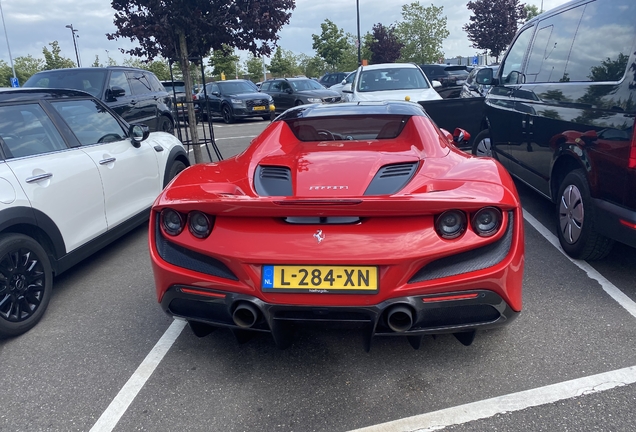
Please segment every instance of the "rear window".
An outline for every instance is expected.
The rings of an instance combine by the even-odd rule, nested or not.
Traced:
[[[389,139],[397,138],[410,117],[401,115],[362,115],[360,116],[326,117],[294,119],[286,121],[297,138],[301,141],[335,141]]]
[[[105,69],[96,68],[95,70],[87,70],[65,69],[62,71],[41,72],[34,75],[25,82],[24,87],[59,88],[72,89],[85,91],[99,98],[103,91],[107,70]]]

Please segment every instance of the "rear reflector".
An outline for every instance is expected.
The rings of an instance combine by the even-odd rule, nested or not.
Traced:
[[[187,294],[199,295],[204,296],[218,298],[225,298],[226,296],[225,294],[213,292],[202,290],[186,288],[180,288],[180,291]]]
[[[632,223],[628,221],[620,219],[620,223],[623,225],[628,227],[632,229],[636,229],[636,224]]]
[[[479,295],[479,293],[469,293],[471,294],[450,295],[434,297],[428,297],[422,298],[422,301],[426,303],[431,302],[451,301],[456,300],[460,300],[477,298]]]
[[[633,134],[630,149],[629,159],[628,163],[628,167],[631,169],[636,169],[636,129],[635,127]]]

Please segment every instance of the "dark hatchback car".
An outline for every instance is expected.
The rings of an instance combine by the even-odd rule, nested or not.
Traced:
[[[59,88],[82,90],[100,99],[129,123],[145,124],[153,131],[173,132],[174,127],[173,106],[171,97],[153,73],[140,69],[116,66],[104,68],[74,68],[43,71],[35,74],[25,82],[24,87]]]
[[[330,73],[326,73],[317,81],[322,85],[327,88],[328,88],[336,84],[340,84],[351,72],[332,72]]]
[[[261,92],[268,94],[273,98],[277,112],[282,112],[292,107],[305,104],[322,103],[338,103],[342,102],[342,97],[339,92],[324,88],[321,84],[311,79],[305,78],[282,78],[265,81],[261,86]]]
[[[208,83],[202,91],[197,95],[197,99],[202,120],[206,121],[213,117],[222,117],[225,123],[233,123],[236,119],[243,118],[261,117],[265,120],[270,120],[270,108],[273,102],[271,97],[256,90],[254,85],[251,81],[238,79],[240,80],[231,80]]]
[[[436,80],[442,84],[442,87],[436,89],[443,98],[456,98],[460,96],[461,88],[463,85],[469,74],[468,66],[460,65],[428,64],[422,64],[420,67],[430,81]]]
[[[575,0],[539,16],[525,24],[517,34],[495,76],[488,67],[479,71],[475,80],[480,84],[493,86],[487,94],[483,130],[475,138],[472,150],[476,155],[493,155],[516,177],[555,202],[555,223],[561,245],[571,257],[591,260],[606,257],[615,240],[636,247],[636,136],[634,132],[636,113],[636,2],[632,0]]]

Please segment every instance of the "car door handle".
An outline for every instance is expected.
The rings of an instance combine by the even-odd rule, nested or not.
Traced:
[[[116,158],[112,157],[110,158],[108,158],[100,160],[99,163],[100,165],[104,165],[115,162],[116,160]]]
[[[51,178],[54,175],[51,173],[43,173],[45,174],[40,174],[35,176],[29,177],[25,180],[27,184],[28,183],[32,183]]]

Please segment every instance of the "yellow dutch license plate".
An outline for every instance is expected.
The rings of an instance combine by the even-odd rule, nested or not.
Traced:
[[[262,290],[273,292],[306,292],[329,293],[361,293],[366,294],[378,292],[378,268],[374,266],[305,266],[283,265],[264,265],[262,271]]]
[[[266,109],[266,107],[264,106],[254,106],[253,109],[255,111],[261,111]]]

